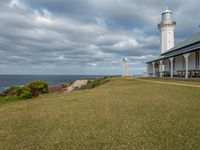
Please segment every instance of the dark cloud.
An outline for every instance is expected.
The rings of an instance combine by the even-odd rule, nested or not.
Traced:
[[[145,71],[145,62],[151,59],[158,57],[160,52],[159,47],[159,32],[156,25],[160,22],[161,14],[167,4],[173,11],[173,18],[177,21],[177,26],[175,34],[176,40],[178,42],[199,31],[198,25],[200,24],[199,20],[200,14],[198,13],[199,7],[197,0],[192,0],[186,4],[177,0],[168,2],[164,2],[159,0],[144,1],[138,0],[76,0],[1,0],[0,5],[0,74],[91,74],[121,74],[121,59],[127,56],[130,60],[130,64],[131,72],[138,74]]]

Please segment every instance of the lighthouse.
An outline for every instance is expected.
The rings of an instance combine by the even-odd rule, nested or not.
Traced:
[[[128,67],[128,58],[124,58],[123,61],[123,72],[122,76],[125,77],[129,76]]]
[[[174,30],[176,26],[176,22],[172,20],[172,11],[168,9],[168,8],[167,6],[165,10],[162,14],[162,19],[161,23],[158,24],[158,28],[160,31],[160,44],[161,54],[162,54],[168,51],[169,50],[174,47]]]

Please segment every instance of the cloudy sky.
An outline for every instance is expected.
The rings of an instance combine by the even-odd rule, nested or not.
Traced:
[[[145,70],[145,62],[158,57],[160,52],[159,47],[159,32],[157,28],[157,23],[159,23],[162,11],[168,6],[173,12],[173,17],[177,24],[175,35],[176,43],[181,41],[190,36],[200,31],[198,27],[200,23],[200,9],[199,0],[191,0],[186,2],[185,0],[94,0],[0,0],[0,74],[121,74],[122,66],[122,58],[128,57],[130,62],[130,74],[142,74]]]

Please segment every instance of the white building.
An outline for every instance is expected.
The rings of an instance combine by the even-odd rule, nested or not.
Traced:
[[[164,77],[186,77],[184,78],[193,77],[200,77],[200,33],[196,34],[184,41],[174,46],[174,31],[176,24],[177,23],[172,20],[172,11],[170,11],[167,7],[164,12],[162,14],[162,20],[160,24],[158,24],[158,28],[160,31],[160,41],[161,57],[155,60],[150,61],[146,63],[148,76],[159,77],[157,76]]]

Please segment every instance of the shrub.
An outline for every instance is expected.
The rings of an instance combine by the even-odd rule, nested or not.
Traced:
[[[28,99],[32,97],[32,93],[31,89],[25,86],[21,88],[20,91],[20,92],[17,96],[22,99]]]
[[[32,95],[34,97],[39,96],[37,95],[49,93],[48,85],[44,82],[46,81],[39,80],[35,80],[37,81],[34,81],[26,85],[27,87],[31,89]]]
[[[12,86],[14,87],[11,87],[7,89],[3,92],[2,96],[10,96],[19,95],[21,91],[21,87],[17,86]]]
[[[45,82],[40,80],[35,80],[37,81],[34,81],[30,83],[23,86],[15,86],[11,87],[3,92],[2,96],[0,97],[3,97],[1,101],[4,101],[9,100],[9,101],[13,99],[27,99],[38,96],[38,95],[43,94],[49,93],[48,86]]]

